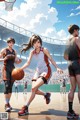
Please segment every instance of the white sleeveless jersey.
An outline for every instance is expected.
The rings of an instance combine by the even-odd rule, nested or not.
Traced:
[[[40,54],[36,54],[35,49],[33,52],[33,56],[35,60],[37,65],[36,68],[36,72],[34,76],[36,77],[37,77],[44,72],[46,72],[47,74],[48,70],[47,64],[44,57],[45,55],[43,51],[43,49],[42,47],[39,53]],[[47,58],[48,60],[48,57]],[[48,64],[49,64],[49,63],[48,62]],[[37,76],[35,76],[35,75],[36,75]]]

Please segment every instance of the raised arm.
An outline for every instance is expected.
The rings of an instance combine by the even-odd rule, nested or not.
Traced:
[[[28,58],[27,62],[20,68],[23,69],[24,69],[29,66],[33,55],[33,51],[31,51]]]

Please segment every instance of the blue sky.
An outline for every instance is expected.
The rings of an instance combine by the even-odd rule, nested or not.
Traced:
[[[55,26],[57,30],[64,29],[67,33],[67,27],[71,24],[76,24],[80,25],[80,5],[79,4],[75,5],[77,4],[57,4],[57,2],[55,2],[59,0],[54,0],[53,0],[51,4],[51,7],[55,7],[57,9],[58,13],[58,17],[60,21],[63,21],[59,23],[56,23]],[[78,12],[79,15],[77,15]],[[79,0],[74,0],[77,1]],[[62,1],[64,0],[60,0]]]
[[[78,3],[77,5],[73,4],[61,4],[61,5],[56,3],[57,0],[16,0],[15,5],[14,3],[13,11],[5,11],[5,7],[4,2],[0,3],[0,14],[1,18],[2,18],[15,24],[26,29],[38,34],[53,38],[54,39],[66,40],[69,34],[68,35],[67,29],[70,24],[76,24],[80,25],[80,6]],[[78,1],[80,0],[76,0],[74,1]]]

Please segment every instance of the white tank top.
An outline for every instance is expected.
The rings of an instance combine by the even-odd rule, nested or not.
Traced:
[[[36,73],[37,71],[39,75],[40,74],[44,72],[47,72],[48,70],[47,64],[44,57],[45,57],[45,55],[43,51],[43,49],[42,47],[38,55],[35,51],[34,49],[33,54],[34,59],[35,58],[37,66],[36,67]],[[48,57],[46,55],[46,57],[48,61]],[[49,62],[48,63],[49,65]]]

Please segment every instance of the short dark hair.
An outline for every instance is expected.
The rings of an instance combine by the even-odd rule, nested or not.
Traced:
[[[15,45],[15,39],[11,37],[7,39],[7,43],[11,42],[12,41]]]
[[[78,25],[72,24],[74,25],[70,25],[68,28],[68,32],[71,34],[73,34],[74,30],[79,30],[80,29]]]

